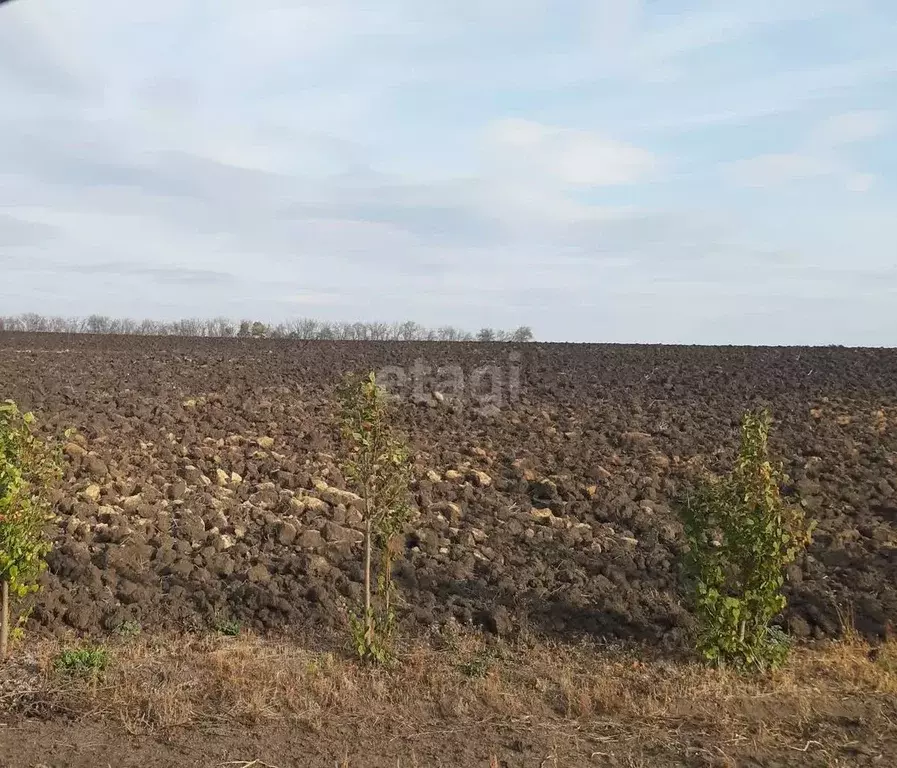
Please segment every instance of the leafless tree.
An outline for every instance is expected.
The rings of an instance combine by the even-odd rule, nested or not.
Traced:
[[[530,326],[520,326],[513,332],[512,341],[519,343],[527,343],[533,341],[534,335]]]
[[[310,318],[296,319],[270,326],[258,320],[245,319],[237,323],[225,317],[208,319],[188,318],[167,322],[148,319],[138,322],[129,318],[116,318],[95,314],[84,318],[72,317],[47,317],[32,312],[16,316],[0,317],[0,331],[149,335],[167,335],[227,338],[238,336],[244,338],[287,338],[309,340],[406,341],[470,341],[475,338],[481,341],[511,341],[524,342],[533,340],[533,331],[527,326],[522,326],[513,331],[484,328],[475,337],[469,332],[450,326],[427,328],[413,321],[389,324],[384,322],[340,322],[320,321]]]

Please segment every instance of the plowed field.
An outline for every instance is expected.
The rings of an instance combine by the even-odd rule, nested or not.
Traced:
[[[358,552],[360,517],[339,470],[332,392],[343,373],[375,368],[395,383],[397,421],[412,442],[417,458],[416,515],[404,538],[407,555],[398,572],[406,631],[418,634],[453,620],[508,637],[522,632],[559,637],[588,635],[680,646],[691,619],[679,596],[678,558],[684,541],[673,507],[676,496],[701,468],[724,470],[735,453],[739,416],[748,407],[767,404],[776,419],[772,444],[794,482],[789,489],[819,523],[812,548],[789,572],[788,628],[800,639],[834,636],[849,613],[862,634],[881,637],[897,610],[897,351],[832,348],[726,348],[535,344],[346,343],[0,334],[0,394],[36,411],[46,431],[78,430],[68,443],[56,550],[30,622],[41,633],[101,633],[132,625],[189,631],[237,621],[244,627],[324,632],[344,623],[345,605],[359,598],[362,581]]]

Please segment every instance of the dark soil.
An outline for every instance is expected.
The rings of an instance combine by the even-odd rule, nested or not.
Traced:
[[[451,618],[505,635],[527,632],[565,637],[586,634],[680,646],[691,619],[679,596],[678,561],[683,542],[673,500],[702,467],[722,471],[733,458],[741,412],[755,405],[769,405],[776,419],[773,446],[794,481],[789,489],[819,523],[810,553],[789,570],[789,628],[802,640],[837,635],[842,617],[851,614],[860,633],[882,637],[897,609],[897,351],[832,348],[732,348],[631,346],[292,342],[0,334],[0,395],[36,411],[47,433],[79,430],[66,444],[66,482],[60,498],[57,545],[31,620],[37,631],[100,633],[136,624],[149,628],[205,629],[233,620],[257,629],[329,630],[344,622],[345,607],[360,597],[359,518],[338,467],[332,401],[334,386],[345,372],[402,365],[410,378],[416,359],[431,367],[460,365],[460,371],[435,373],[418,387],[398,388],[397,420],[415,446],[420,478],[414,491],[418,515],[406,534],[407,559],[397,568],[407,629],[424,631]],[[490,398],[476,396],[476,369],[492,362],[505,378]],[[521,392],[511,390],[519,366]],[[459,372],[467,389],[458,393]]]

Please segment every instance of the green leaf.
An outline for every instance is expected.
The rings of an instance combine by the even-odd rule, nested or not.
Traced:
[[[783,662],[788,650],[770,630],[770,622],[787,606],[783,593],[784,569],[809,541],[813,525],[805,522],[802,509],[783,500],[778,490],[784,476],[779,465],[768,458],[768,435],[772,419],[766,411],[745,414],[742,420],[741,447],[732,472],[725,478],[702,478],[697,485],[686,490],[683,502],[679,505],[687,543],[685,564],[700,630],[697,648],[706,659],[744,669],[767,669]],[[715,539],[722,543],[718,547],[711,544]]]

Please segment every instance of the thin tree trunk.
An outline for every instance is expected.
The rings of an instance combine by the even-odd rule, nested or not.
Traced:
[[[0,597],[0,661],[4,661],[7,657],[8,651],[9,621],[9,584],[5,578],[0,581],[2,585],[2,597]]]
[[[387,617],[391,617],[391,609],[394,586],[392,578],[392,563],[396,556],[391,547],[395,545],[395,537],[391,537],[388,541],[384,548],[384,555],[382,564],[384,576],[385,608],[385,613]]]
[[[372,522],[369,516],[366,522],[365,537],[365,608],[366,638],[369,644],[372,642],[374,633],[373,622],[373,617],[371,609],[371,566],[372,544]]]
[[[384,598],[385,606],[384,606],[386,621],[389,621],[390,610],[391,606],[391,561],[392,557],[389,548],[390,544],[388,541],[384,547],[384,552],[382,560],[382,572]]]

